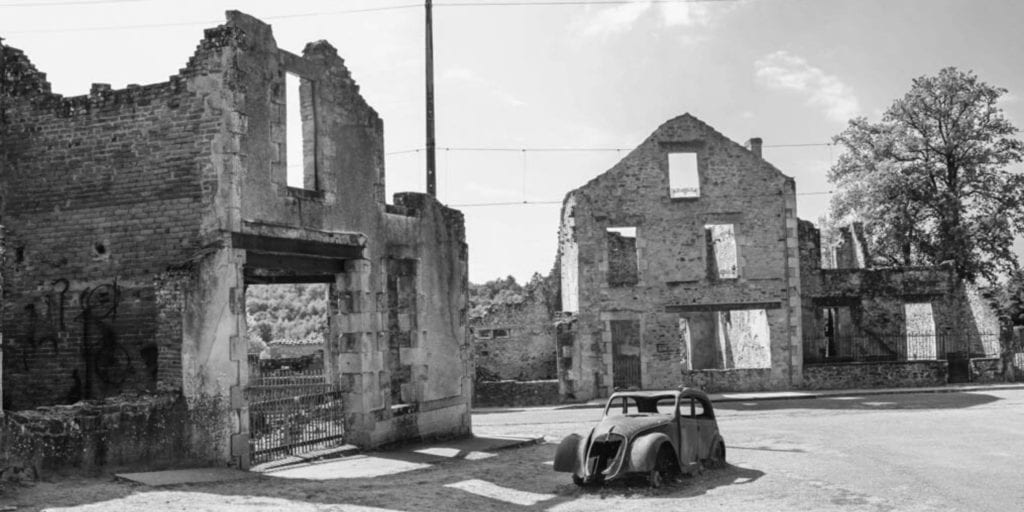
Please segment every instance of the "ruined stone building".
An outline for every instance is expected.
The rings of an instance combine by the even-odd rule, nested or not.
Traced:
[[[820,231],[811,223],[801,220],[799,224],[803,318],[805,381],[806,387],[844,387],[873,385],[938,384],[976,380],[998,363],[1000,348],[1000,323],[995,311],[974,286],[958,281],[952,267],[881,267],[873,263],[862,225],[858,223],[841,228],[838,244],[833,247],[822,247]],[[828,363],[863,363],[858,366]],[[870,362],[886,362],[867,366]]]
[[[761,158],[761,141],[753,138],[746,148],[732,141],[688,113],[663,124],[639,146],[609,170],[565,197],[559,237],[563,310],[577,316],[568,336],[559,336],[559,369],[563,395],[579,399],[605,396],[616,387],[663,388],[714,380],[717,385],[774,388],[799,386],[802,374],[800,273],[794,181]]]
[[[20,50],[0,45],[0,224],[4,225],[2,277],[3,402],[9,418],[17,415],[22,435],[51,436],[49,444],[34,441],[44,463],[95,465],[173,459],[248,466],[250,429],[245,302],[246,286],[267,283],[328,283],[331,319],[324,349],[327,380],[338,386],[343,400],[346,442],[368,447],[404,439],[469,434],[472,358],[467,325],[467,251],[462,214],[422,194],[397,194],[393,205],[386,203],[382,120],[366,102],[337,51],[324,40],[308,44],[299,56],[277,47],[269,24],[232,10],[225,24],[208,30],[185,67],[165,82],[116,90],[97,83],[87,96],[67,97],[52,93],[45,77]],[[287,116],[301,116],[301,146],[288,148]],[[87,426],[73,434],[54,427],[33,429],[33,421],[59,420]],[[0,457],[11,454],[11,430],[0,434]],[[288,180],[288,166],[300,167],[302,180]],[[51,406],[78,403],[80,408]]]
[[[521,303],[494,307],[484,315],[470,319],[474,348],[477,378],[490,380],[509,379],[524,381],[532,380],[555,379],[555,352],[553,340],[555,330],[551,311],[540,290],[527,288]]]
[[[671,388],[686,384],[713,391],[941,384],[990,372],[999,346],[998,319],[976,290],[957,282],[948,268],[874,268],[859,224],[844,230],[838,247],[824,247],[829,263],[823,269],[821,235],[811,223],[797,220],[795,182],[762,158],[760,139],[751,139],[745,147],[733,142],[689,113],[666,122],[614,167],[565,196],[558,240],[563,310],[572,316],[556,333],[560,393],[563,399],[583,400],[607,395],[616,388]]]

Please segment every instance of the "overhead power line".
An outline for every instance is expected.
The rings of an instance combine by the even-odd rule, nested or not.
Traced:
[[[62,0],[64,1],[42,2],[38,1],[26,2],[14,2],[0,3],[0,7],[39,7],[62,6],[88,5],[130,3],[154,1],[152,0]]]
[[[563,201],[547,200],[522,200],[520,201],[491,202],[447,204],[447,206],[455,208],[482,207],[513,206],[561,205]],[[717,198],[750,198],[776,196],[779,194],[729,194],[731,195],[714,196]],[[834,193],[834,191],[817,191],[815,192],[808,192],[796,193],[797,196],[826,195]]]
[[[600,147],[437,147],[438,150],[451,151],[482,152],[596,152],[614,152],[631,151],[636,148]],[[763,145],[764,148],[816,147],[824,147],[835,145],[831,143],[798,143],[796,144],[785,144]],[[388,156],[404,154],[417,153],[425,150],[424,148],[411,148],[384,153]]]
[[[635,3],[643,3],[636,0],[547,0],[531,2],[514,0],[505,2],[498,1],[466,3],[446,2],[434,3],[433,7],[454,8],[513,7],[532,7],[595,5],[617,5]],[[160,28],[167,27],[196,26],[206,26],[220,24],[223,20],[198,20],[178,22],[128,25],[115,25],[68,28],[16,30],[5,32],[9,34],[60,33]],[[278,20],[346,14],[353,14],[423,8],[423,3],[408,3],[387,6],[323,11],[277,15],[261,16],[262,20]],[[149,1],[150,0],[67,0],[60,2],[34,4],[26,2],[0,3],[0,7],[44,7],[48,6],[126,3]],[[735,2],[740,0],[647,0],[647,3],[663,4],[700,3],[720,3]]]

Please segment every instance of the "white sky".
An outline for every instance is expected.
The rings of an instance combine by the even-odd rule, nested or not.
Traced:
[[[739,143],[756,136],[764,138],[764,157],[797,181],[799,217],[813,221],[826,210],[829,194],[825,174],[836,153],[828,146],[771,147],[777,145],[825,143],[843,128],[850,115],[866,115],[872,120],[909,88],[911,79],[951,65],[975,71],[983,81],[1011,90],[1002,107],[1018,127],[1024,127],[1024,30],[1024,3],[1017,0],[768,0],[630,3],[609,5],[487,6],[466,0],[435,0],[434,20],[439,200],[462,209],[466,216],[472,282],[510,275],[524,281],[534,272],[547,273],[554,261],[560,201],[566,193],[606,170],[666,120],[689,111]],[[62,95],[87,94],[91,82],[110,83],[116,88],[163,81],[183,67],[207,28],[223,23],[225,10],[238,9],[271,22],[279,47],[298,53],[307,41],[327,39],[340,51],[367,100],[384,118],[388,193],[424,190],[424,152],[408,151],[424,147],[423,10],[420,6],[369,12],[338,12],[420,4],[420,0],[247,1],[189,0],[0,0],[0,34],[10,46],[22,49]],[[624,151],[524,152],[519,148],[620,148]],[[459,206],[477,203],[519,202],[525,200],[552,204],[501,206]],[[478,147],[513,148],[514,152],[444,150]]]

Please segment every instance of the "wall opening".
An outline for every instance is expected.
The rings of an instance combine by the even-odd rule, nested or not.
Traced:
[[[922,359],[933,360],[937,358],[936,335],[936,327],[931,303],[906,303],[904,307],[906,330],[906,356],[908,360],[917,360]]]
[[[705,234],[707,251],[706,258],[708,279],[713,280],[738,278],[737,248],[734,225],[730,224],[710,224],[705,226]]]
[[[287,183],[288,187],[317,190],[317,181],[315,161],[315,128],[312,87],[312,81],[292,73],[285,73],[285,130],[286,134],[285,151],[285,160],[287,172]]]
[[[637,242],[637,227],[608,227],[606,233],[608,269],[607,278],[608,286],[617,287],[633,286],[639,283],[639,274]]]
[[[382,377],[380,382],[382,394],[390,399],[391,406],[414,402],[414,393],[409,349],[416,347],[417,333],[417,260],[385,258],[386,323],[388,332],[388,350],[385,356],[385,368],[391,377],[386,380]]]
[[[613,360],[613,384],[616,389],[641,389],[641,345],[640,322],[637,318],[628,320],[609,320],[608,327],[610,332]]]
[[[760,309],[746,310],[713,311],[689,313],[679,320],[679,334],[683,356],[682,367],[688,370],[771,368],[770,329],[766,310]]]
[[[292,375],[323,374],[325,349],[324,342],[329,336],[328,283],[299,283],[295,284],[251,284],[246,287],[245,299],[250,377],[252,383],[264,376],[286,377]]]
[[[700,198],[700,183],[696,153],[668,153],[669,181],[669,190],[671,198]]]

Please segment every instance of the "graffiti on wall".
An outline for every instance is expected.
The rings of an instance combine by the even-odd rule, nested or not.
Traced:
[[[73,383],[66,399],[70,401],[92,398],[96,388],[103,390],[117,390],[135,370],[128,350],[119,342],[117,319],[122,294],[115,278],[112,282],[84,288],[76,294],[70,293],[70,281],[61,277],[51,282],[49,291],[37,296],[22,307],[25,328],[23,336],[16,337],[12,348],[17,351],[16,358],[25,372],[31,371],[33,363],[41,363],[40,349],[46,347],[51,351],[44,356],[60,361],[71,361],[75,363],[70,376]],[[76,337],[80,343],[76,354],[72,342]]]

